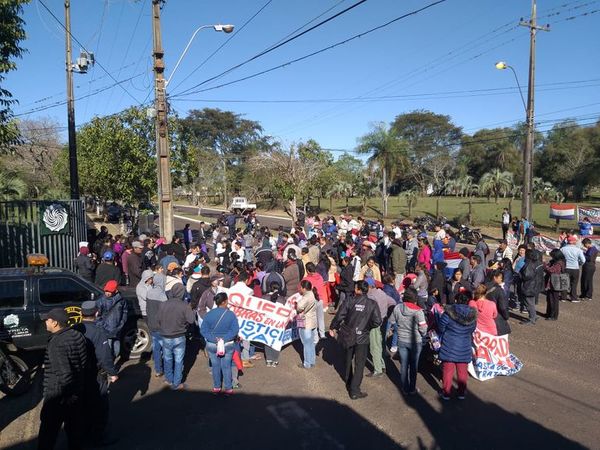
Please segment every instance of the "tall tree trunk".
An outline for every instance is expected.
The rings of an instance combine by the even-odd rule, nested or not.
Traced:
[[[291,200],[289,200],[290,211],[292,218],[294,226],[295,225],[297,221],[297,199],[295,195]]]
[[[383,216],[386,217],[388,212],[388,207],[387,209],[388,204],[387,187],[387,171],[385,165],[382,169],[382,190]]]
[[[349,210],[349,197],[346,196],[346,198],[345,213],[348,214]]]
[[[330,213],[331,214],[333,214],[333,198],[331,195],[329,198],[329,203],[330,209],[329,207]]]
[[[319,196],[317,197],[318,203],[318,210],[320,213],[321,209],[321,197]]]
[[[366,215],[367,203],[368,198],[364,196],[362,198],[362,215],[364,216]]]

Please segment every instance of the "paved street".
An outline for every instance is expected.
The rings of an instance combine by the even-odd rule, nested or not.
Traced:
[[[525,364],[518,376],[481,382],[470,379],[468,400],[441,403],[437,396],[439,374],[424,366],[418,380],[420,395],[406,399],[399,394],[398,361],[388,362],[386,377],[376,380],[365,378],[363,387],[370,397],[353,402],[347,397],[341,377],[341,352],[336,342],[330,339],[322,342],[316,369],[308,371],[297,368],[301,348],[293,346],[285,348],[279,368],[268,368],[260,361],[239,379],[244,388],[229,399],[213,396],[208,392],[211,385],[206,359],[194,340],[190,343],[186,365],[188,392],[172,392],[153,376],[149,362],[129,362],[124,365],[120,380],[113,385],[111,395],[112,429],[121,440],[111,448],[128,449],[241,448],[380,449],[395,448],[422,449],[499,448],[597,448],[600,441],[600,389],[597,372],[600,362],[593,331],[598,328],[598,300],[581,304],[562,303],[559,322],[539,321],[535,327],[522,327],[512,319],[511,349]],[[0,449],[33,449],[39,418],[41,388],[38,382],[33,391],[21,398],[0,398]],[[546,302],[542,300],[537,311],[544,311]]]
[[[287,229],[291,227],[292,222],[291,218],[268,215],[257,214],[257,219],[262,226],[266,226],[272,229],[277,229],[280,225]],[[198,211],[197,207],[181,205],[176,205],[174,208],[174,214],[177,215],[182,214],[193,215],[197,215]],[[202,215],[216,219],[219,218],[224,209],[202,208]],[[175,227],[177,230],[182,229],[186,222],[186,220],[176,216],[175,223]],[[240,221],[238,221],[238,226],[242,226]]]

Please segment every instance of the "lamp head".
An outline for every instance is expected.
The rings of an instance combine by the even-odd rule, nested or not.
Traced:
[[[225,33],[231,33],[234,29],[234,25],[228,24],[224,25],[218,24],[216,25],[214,25],[214,30],[217,31],[221,31]]]
[[[500,61],[495,64],[496,69],[500,70],[504,70],[508,68],[508,66],[505,62],[501,61]]]

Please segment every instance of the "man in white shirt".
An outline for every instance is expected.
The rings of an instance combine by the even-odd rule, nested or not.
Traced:
[[[502,215],[502,224],[503,240],[505,240],[508,231],[512,220],[512,218],[507,208],[504,208]]]

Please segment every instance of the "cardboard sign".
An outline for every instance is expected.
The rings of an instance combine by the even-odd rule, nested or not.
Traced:
[[[508,335],[499,336],[495,336],[476,329],[473,335],[473,362],[469,363],[468,371],[472,376],[480,381],[488,380],[497,376],[508,376],[513,375],[519,372],[523,366],[522,362],[509,352]]]

